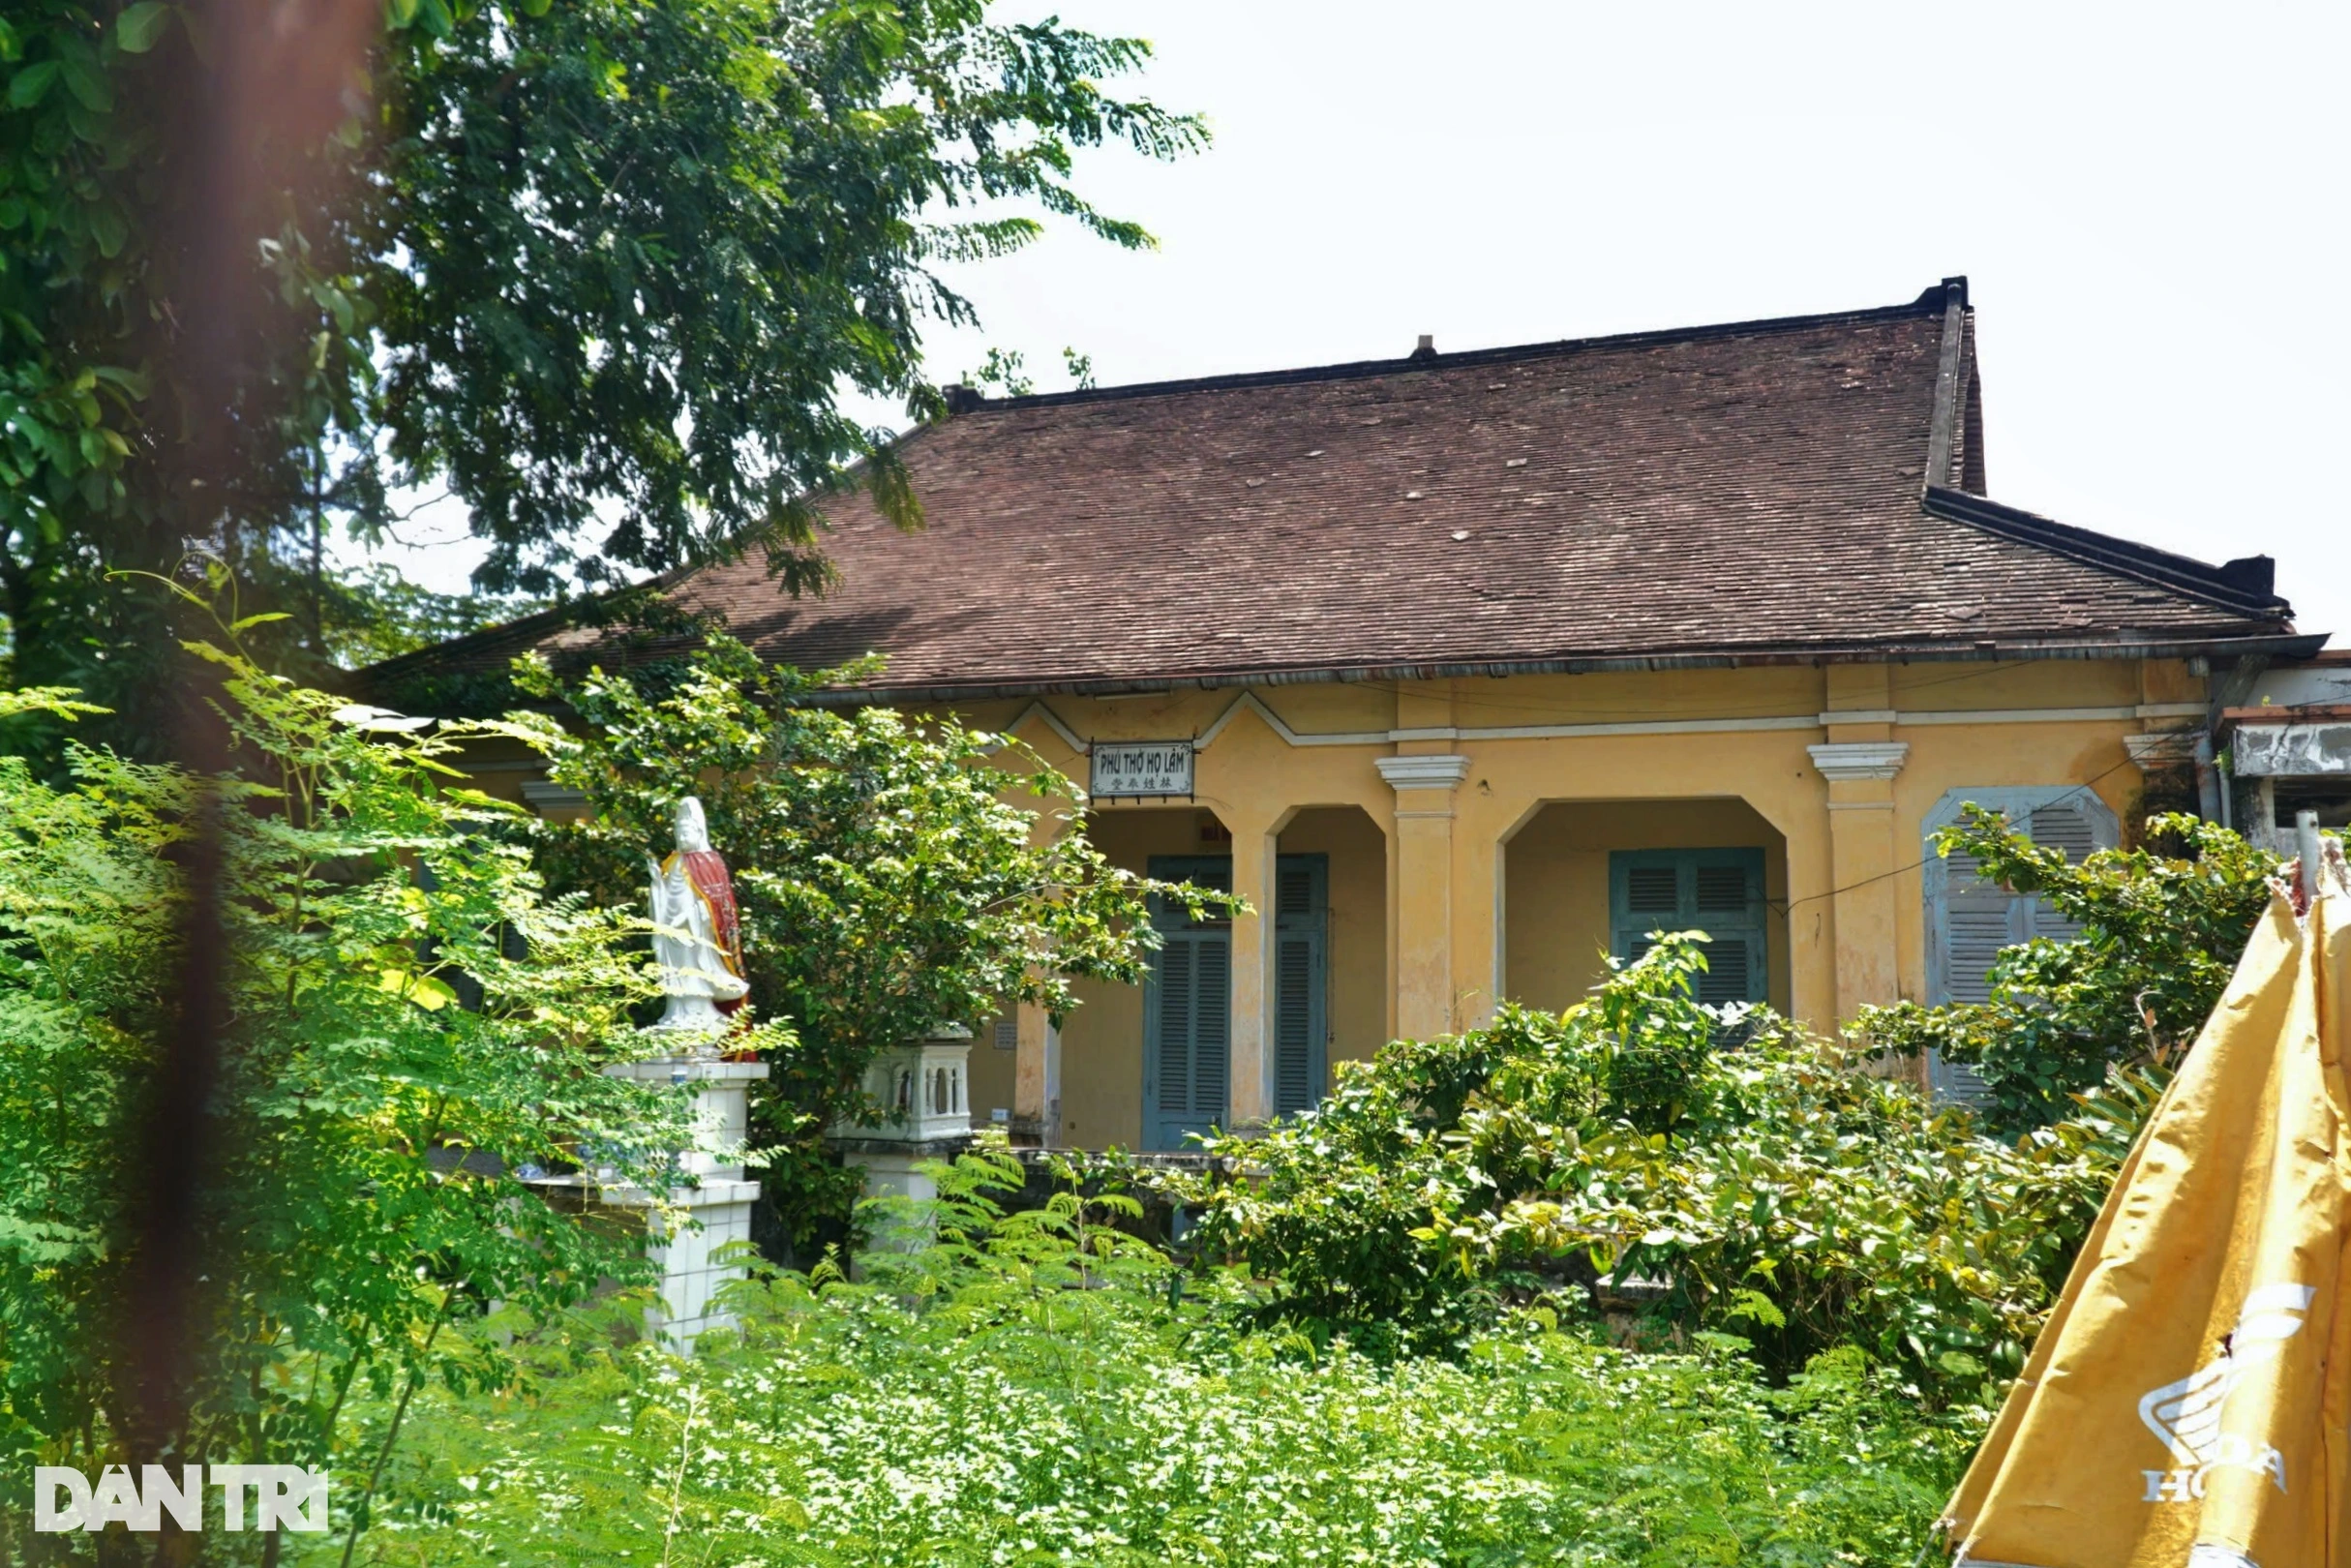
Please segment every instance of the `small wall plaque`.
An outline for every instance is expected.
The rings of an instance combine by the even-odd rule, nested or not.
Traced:
[[[1090,793],[1098,798],[1191,797],[1193,792],[1193,746],[1190,740],[1113,742],[1095,741],[1090,747],[1091,763]]]

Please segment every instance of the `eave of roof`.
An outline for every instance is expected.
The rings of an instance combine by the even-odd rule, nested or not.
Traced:
[[[2125,576],[2185,593],[2250,619],[2284,619],[2290,617],[2290,604],[2273,592],[2255,592],[2230,577],[2226,568],[2065,524],[1984,498],[1932,483],[1925,487],[1921,505],[1928,514],[1966,524]]]
[[[2226,709],[2221,715],[2222,720],[2231,724],[2254,723],[2290,725],[2313,723],[2334,723],[2351,719],[2351,704],[2314,704],[2298,706],[2273,706]]]
[[[1219,689],[1329,682],[1355,683],[1561,674],[1637,673],[1693,669],[1808,666],[1856,662],[1937,662],[2167,658],[2204,658],[2226,664],[2248,658],[2307,658],[2327,641],[2326,634],[2288,634],[2146,640],[2116,638],[2054,641],[1857,643],[1833,647],[1703,648],[1638,655],[1269,669],[1213,669],[1137,679],[941,682],[898,685],[881,682],[821,692],[811,700],[829,703],[978,701],[1056,695],[1107,696],[1193,689]]]

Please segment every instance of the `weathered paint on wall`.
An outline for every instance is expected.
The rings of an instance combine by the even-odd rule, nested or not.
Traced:
[[[976,1030],[966,1076],[974,1127],[989,1127],[993,1109],[1004,1109],[1010,1116],[1015,1101],[1017,1048],[1000,1048],[996,1043],[999,1022],[1012,1022],[1017,1029],[1017,1016],[984,1019]]]
[[[2076,661],[2023,660],[1951,664],[1856,665],[1830,668],[1856,672],[1885,671],[1896,709],[1913,712],[2088,707],[2131,706],[2141,702],[2141,666],[2135,661],[2088,660]],[[2159,661],[2177,669],[2180,661]]]
[[[1510,840],[1505,851],[1504,996],[1529,1006],[1556,1012],[1582,999],[1604,973],[1611,934],[1610,856],[1615,851],[1662,848],[1758,848],[1764,851],[1764,893],[1770,912],[1766,933],[1768,996],[1775,1009],[1788,1009],[1789,954],[1784,906],[1787,898],[1786,849],[1781,835],[1741,799],[1664,801],[1582,801],[1555,803],[1542,808]]]

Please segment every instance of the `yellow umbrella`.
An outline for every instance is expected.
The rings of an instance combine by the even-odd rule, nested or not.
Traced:
[[[2228,988],[2125,1163],[2051,1317],[1943,1522],[1965,1568],[2340,1568],[2351,1563],[2351,1134],[2344,1053],[2351,1048],[2351,884],[2332,843],[2301,917],[2281,890],[2257,928]]]

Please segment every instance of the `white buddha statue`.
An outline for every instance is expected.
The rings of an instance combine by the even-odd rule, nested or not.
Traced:
[[[739,916],[726,863],[711,847],[702,804],[696,797],[684,797],[674,807],[675,850],[665,859],[646,858],[651,875],[650,917],[657,929],[652,938],[666,1000],[665,1012],[655,1028],[693,1032],[715,1043],[743,1004],[748,988],[743,973]]]

